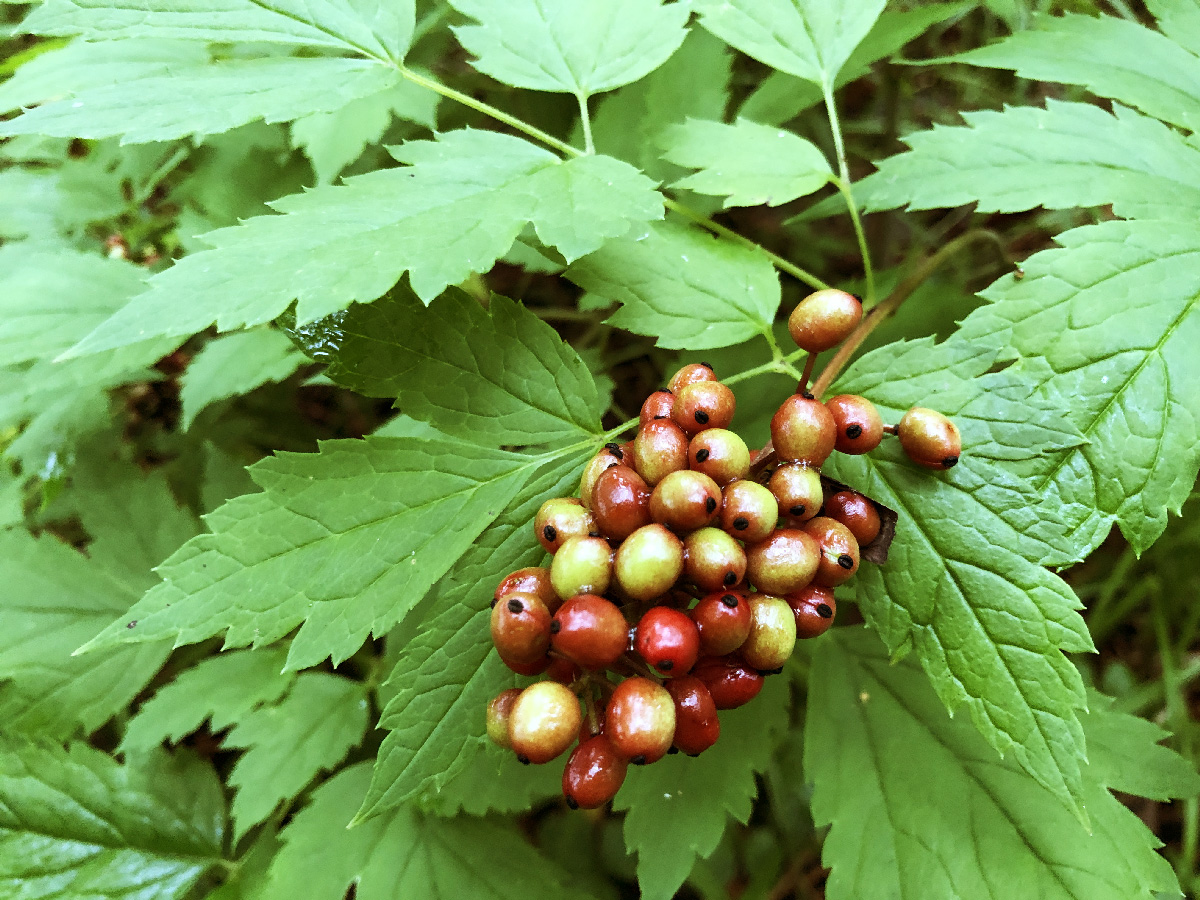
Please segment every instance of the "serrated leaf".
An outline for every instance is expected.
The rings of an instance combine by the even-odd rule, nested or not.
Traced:
[[[1090,762],[1089,770],[1110,789],[1165,802],[1173,798],[1195,797],[1200,791],[1200,775],[1192,764],[1173,750],[1159,744],[1171,735],[1152,722],[1130,715],[1113,711],[1113,699],[1093,691],[1089,695],[1089,713],[1085,720]]]
[[[1046,900],[1127,900],[1153,897],[1152,891],[1179,892],[1169,864],[1153,850],[1159,843],[1134,815],[1107,792],[1101,780],[1103,764],[1084,768],[1083,796],[1093,827],[1091,833],[1077,820],[1072,806],[1031,779],[1012,759],[1000,760],[966,721],[948,717],[917,667],[910,663],[890,665],[885,649],[863,629],[836,629],[817,642],[806,723],[805,771],[814,784],[813,811],[818,825],[833,825],[823,847],[823,862],[833,870],[825,887],[830,900],[886,900],[905,895],[939,900],[1005,895],[1006,885]],[[1112,728],[1111,714],[1095,709],[1086,718],[1089,734],[1096,720]],[[1127,738],[1143,741],[1145,736],[1130,731]],[[930,773],[936,773],[936,790],[931,790]]]
[[[271,329],[259,329],[220,336],[206,344],[190,363],[181,378],[180,400],[182,405],[181,428],[187,430],[201,411],[210,404],[247,393],[265,383],[282,381],[310,360],[295,349],[288,337],[283,332]]]
[[[1164,34],[1194,54],[1200,55],[1200,6],[1193,0],[1147,0],[1146,6],[1157,21]]]
[[[1154,117],[1195,132],[1200,122],[1200,76],[1197,72],[1196,57],[1170,39],[1135,22],[1115,17],[1065,14],[1061,16],[1038,16],[1032,29],[1018,31],[1002,41],[952,57],[952,61],[1013,70],[1024,78],[1082,85],[1098,95],[1138,109]],[[1103,57],[1104,66],[1095,65]]]
[[[272,203],[284,215],[261,216],[205,236],[215,249],[190,255],[150,281],[150,287],[70,351],[76,355],[92,353],[151,335],[186,335],[216,324],[222,331],[269,322],[295,302],[300,325],[384,294],[407,270],[414,291],[426,302],[476,272],[488,270],[530,221],[543,239],[572,259],[645,222],[662,217],[662,200],[649,180],[626,164],[596,156],[565,161],[519,138],[484,131],[462,130],[442,135],[437,142],[412,141],[393,152],[405,167],[377,171]]]
[[[810,142],[788,131],[761,125],[739,118],[733,126],[714,121],[688,120],[687,124],[674,126],[663,135],[664,157],[671,163],[701,171],[674,182],[673,187],[684,188],[704,194],[725,197],[724,206],[780,205],[814,192],[827,184],[833,173],[821,151]]]
[[[454,816],[461,813],[476,816],[492,814],[523,814],[548,800],[562,797],[562,770],[556,765],[530,766],[519,763],[515,753],[488,741],[480,745],[465,767],[428,799],[428,807],[439,815]]]
[[[533,536],[530,523],[544,499],[574,494],[585,457],[575,454],[545,467],[511,500],[502,515],[484,532],[453,571],[435,587],[430,611],[418,635],[405,648],[383,689],[390,696],[379,723],[390,731],[380,748],[371,787],[359,815],[361,819],[398,805],[427,790],[435,790],[458,774],[483,748],[486,705],[498,691],[513,686],[515,677],[497,657],[487,635],[491,595],[499,581],[514,569],[540,564],[546,555]]]
[[[1055,459],[1035,475],[1035,490],[1056,490],[1063,502],[1083,504],[1116,521],[1138,552],[1149,546],[1165,529],[1168,511],[1178,512],[1200,470],[1200,367],[1194,348],[1200,345],[1200,283],[1194,263],[1200,250],[1200,231],[1185,222],[1109,222],[1072,230],[1055,238],[1064,248],[1041,252],[1026,262],[1024,280],[1004,276],[983,294],[992,303],[970,315],[953,341],[982,341],[1025,359],[1045,362],[1039,392],[1083,432],[1089,443]]]
[[[582,99],[638,80],[665,62],[684,40],[690,8],[687,3],[662,4],[661,0],[510,0],[502,5],[482,0],[451,0],[452,7],[480,24],[455,27],[454,32],[464,47],[478,58],[472,63],[478,70],[514,87],[574,94]]]
[[[832,85],[836,76],[854,49],[865,37],[884,9],[884,0],[696,0],[701,25],[741,51],[772,67],[823,86]]]
[[[329,378],[367,396],[396,398],[396,406],[445,433],[475,442],[519,446],[598,435],[605,405],[585,364],[551,327],[521,305],[495,294],[486,309],[466,293],[451,289],[427,308],[405,285],[399,285],[383,299],[296,330],[296,337],[317,362],[326,364]]]
[[[310,667],[330,656],[336,664],[349,657],[370,634],[380,635],[397,623],[469,547],[540,464],[540,459],[453,441],[371,437],[363,440],[328,441],[314,454],[283,453],[254,465],[250,472],[264,492],[236,498],[205,518],[212,533],[198,535],[158,568],[164,581],[80,651],[171,637],[177,646],[225,633],[226,647],[268,645],[302,624],[289,652],[288,669]]]
[[[586,290],[623,305],[608,321],[612,324],[640,334],[655,335],[659,347],[697,350],[728,346],[768,331],[781,299],[779,280],[769,261],[763,255],[692,228],[671,223],[653,227],[646,238],[615,240],[571,266],[565,275]]]
[[[122,143],[143,143],[224,132],[258,119],[274,123],[338,109],[347,102],[396,86],[401,75],[371,60],[332,57],[316,58],[265,56],[250,58],[218,58],[202,43],[148,39],[90,43],[78,41],[43,55],[20,68],[14,77],[0,86],[0,110],[27,109],[22,115],[0,124],[0,136],[31,134],[95,139],[120,136]]]
[[[720,841],[729,819],[747,823],[757,791],[756,774],[767,768],[779,737],[786,727],[790,694],[786,679],[769,679],[756,699],[742,708],[720,712],[721,734],[717,744],[696,758],[673,754],[647,768],[632,767],[614,801],[615,810],[628,810],[623,828],[627,849],[638,852],[638,880],[643,900],[670,900],[686,879],[697,859],[710,856]]]
[[[9,735],[0,737],[0,893],[26,900],[89,900],[93,898],[150,896],[167,900],[184,897],[206,870],[222,861],[221,847],[225,824],[224,798],[212,767],[184,753],[171,759],[160,753],[124,767],[84,743],[72,744],[67,750],[51,742],[33,742]]]
[[[297,676],[287,696],[277,704],[262,705],[245,712],[223,743],[224,747],[247,749],[230,773],[229,784],[237,790],[231,809],[235,839],[245,834],[248,828],[266,819],[279,802],[294,797],[321,771],[333,768],[361,741],[368,722],[368,706],[364,685],[326,673],[305,672]]]
[[[582,897],[565,872],[539,854],[513,828],[493,822],[465,817],[447,819],[419,813],[409,805],[352,828],[346,828],[366,791],[370,778],[370,764],[364,763],[346,769],[316,790],[310,803],[283,832],[284,846],[273,864],[262,900],[291,900],[301,896],[311,900],[340,900],[352,884],[358,900],[430,900],[453,897],[505,900],[569,900]]]
[[[294,675],[280,673],[286,662],[286,647],[270,647],[257,650],[232,651],[213,656],[184,671],[143,704],[128,725],[119,748],[124,753],[142,753],[166,741],[174,743],[196,730],[208,719],[213,732],[223,731],[257,706],[277,700],[292,684]]]

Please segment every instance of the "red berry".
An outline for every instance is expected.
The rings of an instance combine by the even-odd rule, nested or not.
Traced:
[[[636,628],[634,647],[636,651],[647,663],[661,674],[672,677],[685,674],[693,667],[699,654],[699,633],[693,620],[684,612],[666,606],[656,606],[647,611],[642,617]]]
[[[772,475],[767,486],[778,502],[780,515],[798,523],[809,520],[817,515],[823,502],[823,489],[819,472],[815,469],[801,463],[790,463],[779,466]]]
[[[835,493],[825,501],[824,514],[846,526],[854,536],[860,547],[868,545],[878,536],[881,526],[880,516],[874,504],[863,495],[850,490]]]
[[[571,660],[560,657],[551,657],[551,661],[545,672],[547,678],[561,684],[569,686],[580,679],[582,672],[580,667]]]
[[[492,608],[490,624],[492,640],[501,656],[507,660],[521,664],[532,664],[545,656],[550,644],[550,614],[545,604],[535,595],[515,592],[507,595]]]
[[[615,541],[622,541],[636,530],[652,521],[650,509],[651,491],[642,477],[630,466],[620,465],[608,469],[601,474],[592,493],[592,511],[597,526],[603,535]]]
[[[687,384],[716,381],[717,377],[711,366],[706,363],[695,363],[684,366],[673,375],[668,384],[668,390],[676,393]]]
[[[511,710],[508,732],[511,747],[522,761],[544,763],[560,755],[576,740],[582,717],[579,701],[573,692],[566,687],[553,681],[541,681],[526,687],[516,699]]]
[[[685,385],[675,393],[671,416],[674,421],[685,433],[692,435],[709,428],[725,429],[730,423],[736,410],[736,401],[732,390],[718,381],[707,381]]]
[[[747,565],[745,552],[739,543],[725,531],[715,528],[703,528],[689,534],[684,541],[685,566],[684,574],[687,579],[706,592],[726,590],[740,584],[745,576]]]
[[[762,674],[740,661],[726,657],[720,657],[703,661],[697,664],[692,673],[697,678],[709,689],[718,710],[738,708],[751,700],[761,691],[764,679]]]
[[[500,692],[488,705],[486,717],[486,734],[496,744],[507,749],[511,746],[508,734],[508,725],[511,715],[512,708],[521,691],[517,688],[511,688]]]
[[[526,676],[536,676],[546,671],[552,662],[552,658],[548,654],[530,663],[522,663],[506,659],[504,655],[500,653],[500,659],[510,670],[518,674]]]
[[[609,600],[593,594],[581,594],[569,598],[556,613],[550,627],[551,633],[550,644],[554,651],[586,669],[604,669],[611,665],[624,654],[628,645],[628,625],[619,608]]]
[[[784,598],[793,611],[795,620],[798,639],[807,639],[819,636],[829,629],[836,614],[836,602],[832,588],[811,585],[799,591],[788,595]]]
[[[654,420],[640,428],[634,442],[632,457],[635,468],[649,485],[655,485],[670,473],[687,468],[688,437],[672,420]]]
[[[747,578],[758,590],[769,594],[782,595],[799,589],[810,583],[817,571],[820,560],[819,548],[813,537],[803,531],[794,529],[778,529],[765,540],[747,547]]]
[[[601,734],[582,741],[571,754],[563,771],[562,788],[567,804],[572,808],[594,809],[602,806],[613,798],[623,783],[627,769],[627,762],[617,751],[608,737]]]
[[[657,419],[667,419],[671,417],[671,412],[675,398],[673,393],[667,389],[660,389],[649,394],[641,408],[639,420],[639,426],[644,426],[647,422]]]
[[[583,505],[590,509],[592,505],[594,487],[601,474],[609,468],[627,463],[632,465],[632,456],[622,453],[620,458],[616,452],[606,447],[590,460],[583,470],[580,483],[580,498]]]
[[[823,516],[814,519],[804,525],[804,531],[816,541],[819,547],[819,564],[812,582],[827,587],[835,587],[849,579],[856,572],[860,562],[859,547],[853,535],[847,527],[828,517]]]
[[[687,532],[709,525],[717,519],[722,503],[722,493],[715,481],[703,473],[689,470],[681,470],[667,474],[654,489],[649,501],[649,514],[653,520],[676,531]]]
[[[581,501],[573,498],[553,498],[543,503],[535,517],[534,525],[535,533],[539,542],[548,553],[556,553],[563,543],[571,537],[586,536],[595,531],[596,525],[590,512],[582,505]]]
[[[701,680],[692,676],[670,679],[665,686],[675,705],[676,723],[674,745],[688,755],[695,756],[712,746],[719,739],[720,727],[716,706],[711,693]]]
[[[618,586],[632,599],[645,601],[660,597],[673,587],[683,571],[683,545],[679,538],[662,525],[651,524],[637,530],[622,543],[615,556],[614,573]]]
[[[744,440],[734,432],[719,428],[708,428],[691,439],[688,451],[690,469],[706,474],[722,487],[738,479],[745,478],[749,471],[750,455]]]
[[[611,582],[613,566],[613,552],[607,541],[598,537],[572,537],[563,544],[555,555],[551,564],[551,580],[556,593],[563,598],[585,593],[604,594]]]
[[[766,487],[748,480],[740,480],[727,485],[723,492],[723,501],[720,520],[720,527],[736,539],[751,543],[762,541],[772,533],[778,521],[778,504],[775,497]]]
[[[698,630],[701,650],[705,654],[711,656],[722,656],[734,652],[744,643],[750,632],[752,616],[746,593],[739,591],[713,592],[704,596],[690,612]]]
[[[788,603],[779,597],[753,593],[748,596],[752,617],[752,623],[749,636],[738,652],[748,665],[765,672],[773,671],[783,666],[793,653],[797,635],[794,613]]]
[[[833,451],[836,440],[836,426],[832,415],[825,405],[814,399],[809,399],[801,395],[791,395],[778,409],[772,418],[770,427],[774,449],[781,460],[800,462],[819,468]]]
[[[948,469],[957,464],[961,454],[961,439],[958,429],[950,419],[940,413],[930,409],[916,407],[907,411],[896,428],[902,447],[911,460],[925,467],[936,469]]]
[[[551,614],[557,609],[561,602],[553,588],[550,576],[550,569],[546,567],[528,567],[514,571],[504,578],[495,591],[493,603],[497,602],[508,594],[516,592],[533,594],[544,603]]]
[[[636,764],[652,763],[664,756],[672,745],[675,729],[675,712],[673,699],[662,686],[644,677],[633,676],[618,684],[608,702],[606,713],[606,733],[618,753],[624,758]]]
[[[835,420],[836,432],[835,449],[845,454],[860,455],[875,449],[883,438],[883,422],[874,405],[866,398],[856,395],[837,395],[824,402]]]
[[[811,294],[804,298],[789,316],[788,329],[793,339],[800,348],[810,352],[819,352],[832,348],[846,339],[861,321],[863,313],[861,300],[849,293],[835,289],[824,289]]]

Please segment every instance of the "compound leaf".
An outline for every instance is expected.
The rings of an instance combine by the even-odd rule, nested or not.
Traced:
[[[1193,0],[1147,0],[1147,7],[1154,16],[1164,34],[1194,54],[1200,55],[1200,6]]]
[[[219,336],[205,345],[189,364],[181,378],[180,400],[182,405],[181,428],[187,430],[200,412],[210,404],[247,393],[265,383],[282,381],[309,360],[296,350],[287,335],[277,330],[262,328]]]

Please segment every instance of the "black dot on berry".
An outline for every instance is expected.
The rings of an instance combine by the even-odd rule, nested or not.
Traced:
[[[678,754],[680,752],[677,746],[673,746],[668,749],[667,754],[670,755]]]
[[[601,533],[598,531],[592,530],[594,531],[590,531],[588,536],[594,538],[601,537]]]
[[[778,667],[778,668],[767,670],[763,670],[762,674],[767,675],[777,675],[783,673],[783,667]]]
[[[696,758],[700,755],[697,753],[691,753],[687,754],[690,758]]]
[[[854,562],[851,556],[847,554],[841,554],[838,558],[838,563],[841,568],[849,570],[853,568]]]
[[[957,464],[959,460],[959,456],[947,456],[942,460],[942,464],[944,468],[950,468]]]
[[[729,608],[737,608],[738,604],[738,597],[733,594],[726,594],[721,597],[721,602]]]
[[[821,603],[816,606],[816,611],[821,618],[829,619],[833,617],[833,610],[827,603]]]
[[[749,522],[747,518],[743,517],[736,517],[733,523],[735,529],[740,531],[749,528]]]
[[[705,508],[708,513],[713,513],[717,507],[717,503],[716,499],[710,496],[706,501]]]
[[[803,397],[810,400],[815,399],[815,395],[809,390],[806,389],[800,392]]]
[[[709,421],[709,417],[708,413],[702,410],[699,410],[694,413],[694,417],[697,423],[702,424],[707,424]]]
[[[620,450],[620,445],[616,442],[609,442],[605,444],[606,448],[610,450]]]
[[[667,416],[663,415],[655,415],[653,420],[662,420],[668,418]]]
[[[508,610],[513,613],[521,613],[524,609],[524,604],[519,599],[513,598],[508,601],[507,606]]]
[[[549,542],[554,542],[557,538],[557,531],[553,525],[546,525],[543,530],[543,537]]]
[[[669,659],[663,660],[656,664],[656,668],[664,672],[672,670],[674,665],[673,661]]]
[[[857,424],[852,424],[845,429],[846,436],[852,439],[856,439],[862,435],[862,427]]]
[[[635,765],[645,765],[647,760],[646,756],[642,753],[631,758],[630,762]]]
[[[711,371],[715,371],[713,367],[710,363],[702,361],[698,364],[708,369]]]
[[[561,622],[556,619],[551,621],[549,628],[551,634],[558,634],[561,629]]]
[[[849,294],[861,305],[863,303],[863,299],[860,295],[851,293],[853,294]]]
[[[566,797],[566,802],[569,808],[573,810],[578,810],[579,806],[578,802],[571,797]]]
[[[726,586],[733,586],[737,581],[737,576],[735,572],[731,571],[725,574],[723,581]],[[736,606],[736,597],[733,605]]]
[[[710,451],[707,449],[701,449],[696,452],[696,458],[695,456],[697,462],[703,462],[707,460],[710,455]]]
[[[530,761],[528,757],[520,754],[518,754],[516,758],[522,765],[529,765]]]
[[[804,514],[806,508],[803,504],[799,504],[790,508],[790,514],[794,516],[800,516]]]
[[[494,608],[499,598],[493,598],[489,604],[489,608]]]
[[[665,393],[673,395],[673,391],[668,388],[668,387],[659,387],[658,392]]]

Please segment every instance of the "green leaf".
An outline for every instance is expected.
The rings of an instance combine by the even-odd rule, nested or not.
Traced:
[[[1133,21],[1110,16],[1097,17],[1067,14],[1060,16],[1039,16],[1033,29],[1019,31],[1000,42],[952,57],[950,61],[1014,70],[1023,78],[1082,85],[1099,96],[1110,98],[1193,132],[1200,126],[1200,75],[1196,70],[1196,57],[1172,40]],[[1104,59],[1104,66],[1096,65],[1096,59]]]
[[[1039,393],[1082,431],[1089,443],[1052,459],[1034,475],[1034,490],[1057,492],[1063,503],[1078,503],[1116,521],[1139,553],[1151,544],[1165,529],[1168,510],[1178,513],[1200,470],[1200,366],[1193,348],[1200,346],[1200,283],[1195,262],[1200,251],[1200,229],[1182,222],[1110,222],[1067,231],[1055,238],[1064,248],[1039,253],[1026,261],[1023,281],[1004,276],[983,294],[992,303],[973,313],[953,340],[1003,347],[1009,355],[1044,363]],[[1094,545],[1081,545],[1084,554]]]
[[[585,364],[551,327],[521,305],[495,294],[486,310],[464,291],[450,290],[428,307],[402,284],[381,300],[296,330],[298,339],[316,361],[327,364],[329,378],[367,396],[396,398],[396,405],[442,432],[481,444],[528,445],[590,436],[600,432],[600,419],[606,407]]]
[[[172,758],[160,753],[124,767],[88,745],[76,743],[65,750],[57,744],[4,736],[0,738],[0,893],[26,900],[92,900],[99,897],[152,897],[167,900],[184,897],[207,869],[220,862],[225,813],[221,786],[211,767],[184,753]]]
[[[284,846],[273,864],[262,900],[341,900],[353,884],[357,900],[429,900],[452,897],[504,900],[576,900],[588,900],[570,884],[570,876],[535,851],[515,829],[490,821],[461,817],[450,819],[421,814],[409,805],[352,828],[346,828],[366,791],[370,776],[369,764],[363,763],[344,770],[315,791],[310,803],[283,832]]]
[[[1200,794],[1200,775],[1192,764],[1173,750],[1159,744],[1171,735],[1153,723],[1135,716],[1112,711],[1113,700],[1092,690],[1088,699],[1090,712],[1085,720],[1091,772],[1110,789],[1165,802],[1173,798],[1189,798]]]
[[[704,194],[725,197],[724,206],[780,205],[814,192],[827,184],[833,173],[820,150],[810,142],[788,131],[761,125],[739,118],[734,126],[712,121],[688,120],[687,124],[674,126],[664,134],[665,159],[675,164],[701,171],[674,182],[673,187],[684,188]]]
[[[485,705],[501,690],[513,686],[515,677],[498,658],[488,637],[491,598],[497,584],[514,569],[541,564],[546,555],[534,538],[530,523],[545,498],[574,494],[586,456],[573,454],[545,467],[512,499],[502,514],[463,557],[455,569],[434,588],[430,611],[418,634],[405,648],[382,691],[390,696],[379,724],[390,731],[379,750],[373,782],[360,814],[360,819],[398,805],[427,790],[437,790],[478,757],[485,739]]]
[[[584,98],[636,81],[663,64],[684,40],[690,9],[687,3],[662,4],[661,0],[511,0],[501,5],[482,0],[450,0],[455,9],[480,23],[453,29],[463,46],[478,58],[472,63],[478,70],[514,87],[568,93]]]
[[[197,415],[210,404],[247,393],[265,383],[282,381],[309,360],[297,351],[285,333],[271,329],[258,329],[221,336],[206,344],[190,363],[181,378],[180,400],[182,404],[181,426],[184,431],[190,428]]]
[[[286,647],[272,647],[256,650],[232,651],[211,657],[184,671],[143,704],[129,723],[119,748],[124,754],[145,752],[165,741],[175,743],[200,728],[206,720],[210,720],[210,730],[215,733],[226,729],[256,707],[278,700],[291,686],[295,676],[280,673],[286,661]]]
[[[294,797],[321,771],[333,768],[361,741],[368,722],[368,706],[364,685],[344,678],[323,673],[304,672],[298,676],[286,697],[279,703],[260,706],[245,712],[223,743],[223,747],[247,749],[230,773],[229,782],[237,791],[231,808],[235,839],[245,834],[249,827],[266,819],[279,802]]]
[[[779,280],[770,262],[762,254],[685,226],[668,224],[653,227],[646,238],[615,240],[570,267],[565,275],[586,290],[622,304],[608,322],[636,333],[656,336],[658,347],[698,350],[733,345],[769,330],[781,298]]]
[[[527,222],[533,223],[540,238],[572,260],[650,220],[662,217],[662,201],[651,182],[631,167],[610,158],[593,156],[561,162],[552,154],[518,138],[486,131],[462,130],[442,135],[437,142],[413,141],[393,152],[407,166],[377,171],[277,201],[271,205],[285,215],[261,216],[205,236],[215,249],[190,255],[150,281],[150,287],[69,352],[80,355],[123,345],[150,335],[189,335],[216,322],[220,331],[266,323],[295,303],[300,325],[384,294],[407,270],[414,290],[426,302],[474,272],[486,271],[511,245]]]
[[[142,143],[225,132],[259,118],[274,123],[339,109],[345,103],[395,86],[401,78],[397,72],[365,59],[268,56],[249,58],[216,58],[204,44],[150,39],[91,43],[79,41],[43,55],[20,68],[14,77],[0,86],[0,110],[35,107],[0,125],[0,137],[25,134],[91,138],[121,137],[122,143]]]
[[[862,41],[883,11],[885,0],[697,0],[696,6],[702,26],[743,52],[776,69],[823,86],[830,86],[856,46]]]
[[[146,37],[222,43],[262,42],[338,50],[400,63],[414,31],[414,0],[274,0],[248,3],[243,0],[46,0],[20,26],[25,33],[52,35],[86,34],[90,41]]]
[[[823,863],[833,869],[825,889],[830,900],[882,900],[907,896],[943,899],[1005,896],[1009,885],[1022,895],[1054,900],[1127,900],[1153,897],[1152,891],[1179,892],[1167,860],[1153,850],[1159,843],[1137,818],[1105,790],[1103,762],[1084,769],[1083,795],[1093,827],[1090,833],[1076,817],[1072,805],[1035,782],[1012,759],[1000,760],[967,722],[948,717],[916,665],[891,665],[879,641],[861,629],[836,629],[817,642],[805,732],[805,775],[815,786],[812,811],[818,824],[832,826],[823,848]],[[1089,738],[1096,722],[1106,729],[1127,727],[1096,709],[1086,717]],[[1135,729],[1122,736],[1150,752],[1154,745]]]
[[[1164,34],[1194,54],[1200,55],[1200,6],[1193,0],[1147,0],[1147,7],[1157,20],[1160,27]]]
[[[55,214],[59,204],[58,189],[58,179],[53,175],[21,168],[8,168],[0,171],[0,237],[11,240],[26,238],[58,240]]]
[[[748,821],[757,792],[756,774],[768,768],[778,739],[788,724],[789,688],[785,678],[770,678],[753,704],[720,713],[721,733],[718,743],[695,759],[681,754],[667,757],[647,768],[632,767],[613,804],[616,810],[628,810],[623,828],[627,848],[638,853],[638,880],[643,900],[670,900],[689,875],[698,857],[707,858],[718,846],[730,817],[743,824]]]
[[[539,465],[538,459],[447,440],[371,438],[325,442],[314,454],[282,453],[252,466],[251,473],[264,492],[236,498],[205,518],[213,533],[196,536],[157,569],[164,581],[80,651],[173,637],[176,647],[225,633],[226,647],[269,645],[302,624],[289,652],[288,669],[305,668],[331,656],[335,664],[349,657],[370,634],[380,635],[397,623],[468,548]]]
[[[453,816],[463,813],[468,815],[507,814],[523,814],[548,800],[562,797],[562,770],[556,765],[529,766],[521,764],[513,752],[488,741],[479,745],[466,766],[428,799],[430,809],[440,815]]]

